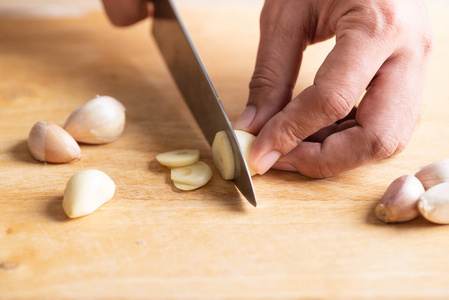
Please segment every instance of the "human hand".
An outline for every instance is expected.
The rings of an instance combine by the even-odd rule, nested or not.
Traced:
[[[151,1],[145,0],[102,0],[104,8],[109,18],[114,25],[119,26],[127,26],[133,24],[146,18],[151,15],[153,11],[153,6]]]
[[[319,178],[328,177],[401,152],[408,143],[418,119],[428,60],[432,47],[432,35],[425,7],[421,0],[282,0],[266,0],[260,19],[261,35],[255,70],[250,83],[250,93],[247,107],[235,124],[235,128],[245,130],[258,136],[251,151],[250,166],[261,175],[272,167],[277,169],[297,171],[304,175]],[[330,38],[336,35],[336,44],[316,74],[313,85],[307,88],[292,100],[292,93],[298,74],[303,52],[307,46]],[[354,107],[365,91],[366,92],[357,108]]]

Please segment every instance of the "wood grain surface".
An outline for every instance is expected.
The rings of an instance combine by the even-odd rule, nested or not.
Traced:
[[[168,299],[179,298],[202,299],[222,298],[233,299],[345,299],[349,298],[400,299],[449,299],[449,227],[434,225],[420,217],[409,223],[386,225],[374,217],[373,208],[391,181],[404,174],[413,174],[420,166],[449,156],[448,80],[449,58],[449,5],[443,1],[427,1],[435,31],[436,45],[429,70],[420,123],[406,151],[397,156],[325,180],[312,180],[295,173],[275,171],[253,178],[260,206],[255,208],[245,201],[232,184],[221,179],[215,169],[213,179],[203,188],[189,192],[178,191],[171,183],[168,170],[155,162],[155,155],[164,151],[183,148],[199,148],[203,160],[212,166],[211,152],[178,92],[149,33],[150,20],[128,28],[113,28],[100,11],[81,16],[53,17],[2,14],[0,25],[0,299]],[[181,6],[181,13],[231,120],[235,121],[245,105],[258,42],[258,20],[261,2],[216,1],[208,6]],[[26,142],[29,131],[36,121],[47,120],[62,125],[72,111],[97,95],[109,95],[120,99],[127,109],[127,124],[123,136],[115,143],[99,146],[81,145],[83,159],[69,164],[45,164],[35,161],[29,153]],[[117,188],[114,198],[88,217],[70,220],[63,212],[61,203],[66,182],[74,173],[87,168],[101,169],[115,181]],[[308,48],[295,92],[310,84],[317,69],[333,45],[332,41]]]

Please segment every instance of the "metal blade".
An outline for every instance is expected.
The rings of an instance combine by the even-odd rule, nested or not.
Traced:
[[[216,133],[223,130],[228,134],[233,149],[235,164],[235,177],[233,181],[242,194],[252,205],[256,206],[257,202],[250,173],[228,117],[193,44],[171,0],[154,0],[154,16],[152,32],[155,39],[169,69],[179,89],[203,133],[211,146]]]

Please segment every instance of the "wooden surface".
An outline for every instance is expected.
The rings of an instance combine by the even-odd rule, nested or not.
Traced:
[[[404,174],[412,174],[420,166],[449,156],[448,80],[449,58],[449,6],[443,1],[427,1],[435,30],[436,45],[429,71],[420,125],[406,151],[401,155],[325,180],[311,180],[294,173],[273,171],[253,178],[260,206],[254,208],[243,199],[230,182],[222,181],[215,169],[212,181],[200,190],[180,193],[170,182],[168,170],[157,163],[153,157],[160,152],[181,148],[200,148],[203,161],[212,165],[210,151],[176,89],[148,32],[149,22],[124,29],[113,28],[99,11],[80,17],[25,17],[19,13],[1,15],[0,27],[0,299],[147,299],[164,298],[307,299],[388,298],[449,299],[449,226],[436,226],[421,218],[405,224],[386,225],[375,218],[373,208],[391,181]],[[218,1],[205,7],[181,6],[181,12],[231,120],[235,120],[244,107],[258,41],[258,16],[262,1],[237,2]],[[70,112],[98,94],[114,96],[127,107],[127,124],[124,134],[117,142],[102,146],[82,146],[82,160],[65,165],[43,164],[32,159],[26,146],[28,132],[34,123],[41,120],[52,121],[62,125]],[[87,168],[96,168],[108,173],[118,186],[114,198],[90,216],[71,220],[64,215],[61,203],[66,182],[74,173]],[[307,50],[297,88],[298,92],[312,82],[314,73],[332,46],[332,41]]]

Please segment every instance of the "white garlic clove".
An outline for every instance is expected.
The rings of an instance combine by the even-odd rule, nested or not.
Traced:
[[[449,159],[445,159],[443,160],[437,161],[427,165],[421,168],[416,172],[415,176],[421,181],[424,186],[426,190],[438,184],[445,182],[449,182]]]
[[[418,207],[419,211],[423,217],[430,221],[434,223],[441,224],[449,224],[449,182],[445,182],[436,185],[428,189],[421,197],[418,203]]]
[[[28,141],[28,147],[32,155],[36,160],[45,162],[56,163],[67,163],[81,157],[81,150],[79,146],[72,136],[59,126],[51,122],[40,121],[33,126],[29,134]]]
[[[117,100],[108,96],[100,96],[79,107],[71,114],[64,125],[64,129],[72,135],[76,141],[89,144],[105,144],[117,140],[124,130],[125,124],[125,107]]]
[[[79,172],[70,178],[66,186],[62,205],[64,210],[68,217],[75,218],[87,215],[93,212],[112,198],[115,192],[115,185],[111,178],[101,171],[93,169],[88,169]]]
[[[425,192],[424,188],[420,181],[415,177],[410,175],[404,175],[393,181],[387,189],[375,210],[376,217],[387,223],[394,222],[406,222],[415,219],[419,214],[417,203],[422,194]]]
[[[228,180],[234,179],[235,173],[235,165],[234,154],[231,143],[227,134],[226,131],[221,131],[216,133],[214,140],[212,144],[212,155],[214,164],[223,179]],[[253,144],[256,138],[255,136],[247,132],[239,130],[235,130],[235,134],[237,139],[243,155],[248,165],[249,162],[249,155]],[[253,176],[257,173],[249,167],[250,175]]]

